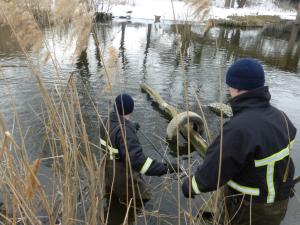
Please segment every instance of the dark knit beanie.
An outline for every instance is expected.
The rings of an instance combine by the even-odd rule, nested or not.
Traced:
[[[120,115],[127,115],[133,112],[134,106],[134,101],[131,96],[125,93],[118,95],[115,100],[115,111],[117,110]]]
[[[230,87],[240,90],[248,90],[255,89],[264,85],[265,80],[264,71],[261,65],[257,60],[250,58],[244,58],[237,61],[233,64],[230,67],[227,72],[226,79],[226,84]]]

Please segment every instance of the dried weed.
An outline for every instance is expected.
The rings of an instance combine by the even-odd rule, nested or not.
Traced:
[[[210,0],[185,0],[186,4],[188,5],[192,8],[193,12],[193,17],[194,15],[195,19],[202,20],[209,12],[210,8],[212,4],[212,1]]]
[[[69,26],[71,30],[70,35],[71,33],[71,38],[70,43],[76,43],[75,56],[80,55],[82,51],[86,50],[91,30],[92,29],[94,13],[90,10],[88,2],[83,0],[71,0],[71,4],[69,0],[58,0],[54,8],[53,12],[55,23],[57,26],[63,29],[67,26]]]
[[[38,186],[38,182],[36,176],[37,173],[39,169],[41,160],[40,159],[36,159],[32,165],[30,165],[30,169],[28,170],[28,174],[26,178],[26,195],[27,199],[32,199],[35,191]]]
[[[23,4],[18,3],[18,1],[10,1],[0,0],[0,21],[2,21],[2,24],[7,25],[10,27],[14,34],[15,38],[17,38],[19,43],[27,49],[31,49],[34,51],[38,50],[41,47],[42,43],[43,34],[38,25],[34,17],[31,12],[26,9]]]

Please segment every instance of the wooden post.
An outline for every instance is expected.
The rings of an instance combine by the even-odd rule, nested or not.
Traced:
[[[234,8],[235,2],[235,0],[231,0],[231,2],[230,7],[233,8]]]
[[[152,24],[148,24],[147,36],[146,38],[147,42],[146,40],[146,45],[144,53],[143,68],[143,75],[144,77],[143,76],[144,80],[146,75],[147,69],[147,58],[150,45],[151,38]]]
[[[225,0],[225,5],[224,6],[225,8],[229,8],[231,4],[231,0]]]
[[[295,23],[292,30],[288,44],[287,51],[286,55],[287,54],[291,54],[293,51],[297,38],[300,26],[300,3],[298,3],[297,6],[297,14],[296,18]]]
[[[298,3],[297,6],[297,14],[296,18],[295,25],[300,25],[300,3]]]
[[[121,29],[121,33],[120,46],[119,50],[120,48],[120,53],[122,61],[122,62],[124,68],[127,63],[127,59],[125,55],[125,42],[124,44],[125,38],[126,22],[122,22]]]
[[[239,0],[237,1],[238,5],[238,8],[243,8],[246,2],[246,0]]]
[[[147,35],[147,41],[146,43],[145,54],[149,53],[148,52],[148,51],[150,44],[151,36],[152,24],[148,24]]]

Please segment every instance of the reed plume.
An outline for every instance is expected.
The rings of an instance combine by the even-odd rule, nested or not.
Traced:
[[[185,0],[186,4],[190,6],[192,10],[194,18],[200,20],[202,20],[209,12],[210,8],[212,4],[212,1],[210,0]]]
[[[81,52],[87,49],[88,42],[92,27],[93,23],[94,13],[90,9],[88,2],[84,0],[58,0],[55,5],[53,12],[55,24],[59,27],[63,29],[67,26],[71,29],[71,33],[70,44],[76,43],[75,53],[74,51],[75,56],[80,56]]]
[[[2,22],[2,25],[8,25],[15,34],[20,40],[17,42],[21,42],[23,46],[27,49],[31,49],[35,51],[41,47],[42,43],[43,34],[38,25],[34,17],[28,9],[22,4],[16,0],[7,1],[3,0],[0,0],[0,22]]]
[[[36,159],[30,167],[29,166],[28,173],[26,179],[26,196],[28,199],[32,199],[35,191],[38,186],[38,184],[36,176],[39,169],[41,160],[40,159]]]

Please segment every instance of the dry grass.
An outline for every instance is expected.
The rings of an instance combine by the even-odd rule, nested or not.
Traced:
[[[93,23],[94,12],[91,10],[90,6],[86,0],[74,0],[70,1],[64,0],[58,0],[53,10],[54,22],[56,26],[63,30],[64,30],[67,25],[71,30],[70,34],[71,40],[70,38],[70,43],[74,42],[76,44],[75,53],[74,51],[75,56],[79,56],[82,51],[86,50],[91,31]]]
[[[8,1],[0,0],[0,24],[9,26],[13,32],[15,32],[14,38],[18,37],[19,38],[18,42],[22,43],[22,44],[26,50],[31,49],[35,51],[39,50],[42,45],[43,37],[43,33],[40,28],[41,24],[48,25],[52,25],[59,30],[63,30],[67,27],[71,29],[69,46],[75,44],[75,48],[74,55],[76,56],[80,55],[82,51],[86,50],[93,23],[94,13],[91,9],[90,3],[85,0],[70,0],[72,1],[60,0],[56,1],[55,7],[51,8],[52,1],[48,0],[39,1],[35,0],[28,1],[12,0]]]
[[[5,21],[21,48],[25,56],[43,98],[44,110],[39,116],[44,128],[45,138],[52,161],[53,181],[51,195],[45,193],[45,189],[40,183],[37,175],[42,159],[36,159],[31,165],[24,142],[25,135],[22,131],[22,127],[18,121],[17,113],[15,110],[15,118],[17,131],[11,136],[7,131],[4,118],[1,118],[1,135],[3,139],[1,150],[0,174],[1,180],[0,187],[7,200],[5,207],[7,211],[6,218],[8,224],[21,221],[25,224],[39,224],[40,216],[46,214],[47,224],[54,224],[56,218],[61,217],[64,224],[75,224],[75,220],[81,220],[88,224],[94,224],[103,223],[104,219],[103,207],[104,197],[104,178],[103,174],[106,154],[103,154],[99,162],[92,151],[83,119],[78,95],[74,78],[71,76],[66,86],[59,89],[54,93],[49,93],[42,79],[43,75],[38,67],[34,66],[32,59],[28,52],[28,48],[35,48],[36,44],[41,45],[43,33],[37,24],[31,11],[19,8],[18,1],[1,1],[0,15]],[[61,18],[63,22],[69,21],[72,28],[72,35],[76,43],[76,55],[86,48],[92,24],[92,17],[88,9],[87,3],[82,2],[70,11],[71,15],[64,14],[63,11],[55,11],[55,15]],[[14,138],[15,134],[21,138],[21,145]],[[66,5],[72,5],[68,0]],[[60,100],[56,101],[58,95]]]
[[[39,169],[41,160],[40,159],[36,159],[32,165],[30,165],[26,179],[26,196],[28,199],[32,199],[34,194],[34,191],[35,193],[38,186],[38,183],[36,177],[37,173]]]
[[[80,106],[79,99],[73,78],[71,76],[70,80],[64,90],[66,94],[62,101],[55,103],[52,97],[42,92],[46,109],[40,118],[44,123],[46,141],[52,156],[46,160],[53,160],[52,166],[53,174],[52,191],[53,195],[47,195],[37,176],[40,165],[41,159],[37,159],[31,165],[27,155],[27,150],[24,145],[19,145],[12,135],[7,132],[3,133],[6,128],[5,123],[3,118],[1,118],[1,127],[3,139],[1,150],[2,156],[0,166],[1,188],[7,199],[11,199],[7,203],[5,208],[8,209],[7,220],[12,221],[22,220],[26,224],[39,224],[40,216],[46,213],[49,224],[54,224],[56,218],[61,217],[64,224],[74,224],[77,219],[81,220],[88,224],[97,224],[104,221],[103,205],[104,197],[104,178],[103,174],[106,155],[104,153],[98,162],[92,152],[82,116]],[[22,129],[18,122],[15,123],[18,131],[15,135],[20,136],[22,140],[25,136],[22,132]],[[80,211],[83,217],[78,216]],[[59,160],[62,156],[63,160]]]
[[[42,43],[43,34],[30,11],[24,9],[23,5],[18,4],[16,1],[8,1],[0,0],[0,19],[4,25],[9,25],[10,28],[15,31],[21,42],[25,49],[30,49],[36,50],[41,47]]]
[[[279,16],[278,16],[259,15],[255,16],[228,16],[228,19],[214,19],[209,22],[213,24],[216,26],[235,27],[262,27],[268,24],[280,24],[281,20]]]
[[[191,7],[193,11],[193,16],[196,18],[194,19],[202,20],[209,12],[210,8],[212,4],[212,1],[210,0],[185,0],[186,3]]]

